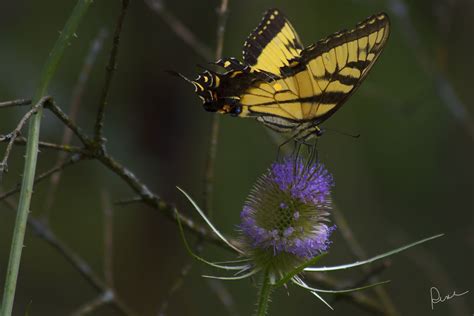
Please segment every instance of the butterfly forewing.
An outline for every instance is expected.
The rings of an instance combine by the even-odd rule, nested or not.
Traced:
[[[389,35],[389,21],[387,16],[382,13],[371,17],[360,23],[353,29],[346,31],[339,32],[302,51],[302,62],[306,64],[306,71],[310,73],[314,81],[315,98],[310,110],[305,118],[309,120],[317,120],[321,122],[326,119],[340,107],[362,82],[380,54]]]
[[[250,34],[244,45],[243,55],[244,61],[254,69],[267,72],[280,77],[280,68],[284,66],[289,66],[292,59],[299,57],[303,47],[292,25],[278,9],[270,9],[265,14],[262,20],[255,30]]]

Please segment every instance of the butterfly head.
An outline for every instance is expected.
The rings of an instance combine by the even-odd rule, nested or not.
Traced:
[[[211,112],[217,112],[221,114],[229,114],[233,116],[237,116],[241,113],[242,109],[238,97],[218,97],[216,92],[210,92],[215,94],[209,99],[203,101],[203,106],[206,111]]]

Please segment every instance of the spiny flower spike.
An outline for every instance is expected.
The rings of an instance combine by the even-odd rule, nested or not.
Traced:
[[[307,290],[332,309],[332,308],[318,293],[343,293],[360,290],[386,283],[387,281],[351,289],[337,290],[319,289],[307,285],[300,276],[303,272],[333,271],[346,269],[377,261],[425,242],[442,236],[442,234],[430,237],[362,261],[343,265],[327,267],[315,267],[314,265],[329,249],[331,234],[336,228],[330,225],[329,216],[332,209],[331,190],[334,186],[333,178],[322,164],[305,165],[301,159],[287,159],[275,163],[257,180],[248,197],[240,214],[241,222],[238,226],[239,234],[239,247],[227,240],[211,222],[200,208],[186,192],[178,188],[186,197],[215,234],[227,245],[239,255],[238,260],[226,262],[209,262],[194,253],[185,238],[178,211],[175,212],[186,249],[196,259],[213,267],[229,271],[237,271],[231,276],[216,276],[204,275],[204,277],[225,280],[238,280],[263,272],[263,278],[267,285],[262,284],[262,291],[292,283]]]
[[[330,213],[332,206],[330,191],[334,184],[332,177],[323,165],[313,165],[306,169],[301,159],[286,159],[281,162],[275,162],[257,181],[248,197],[241,213],[241,222],[240,226],[242,246],[258,265],[270,267],[270,274],[275,278],[286,273],[302,263],[328,250],[330,243],[329,238],[336,226],[328,226]]]

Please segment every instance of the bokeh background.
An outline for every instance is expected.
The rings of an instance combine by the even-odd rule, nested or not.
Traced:
[[[474,151],[472,76],[474,69],[472,33],[474,29],[474,3],[470,0],[377,1],[373,0],[322,0],[230,1],[223,56],[240,57],[243,42],[268,8],[277,6],[289,17],[306,45],[341,29],[350,27],[375,12],[386,11],[391,17],[392,33],[384,52],[360,89],[324,126],[337,132],[327,132],[319,142],[319,157],[335,177],[334,199],[367,254],[373,255],[405,243],[443,232],[444,237],[391,258],[391,264],[379,277],[393,281],[385,287],[401,315],[471,315],[474,311],[473,247],[474,173],[473,165]],[[200,70],[195,66],[207,62],[186,45],[144,1],[133,0],[126,18],[116,73],[107,110],[105,131],[110,152],[166,201],[176,204],[182,213],[195,216],[191,207],[174,187],[178,184],[198,200],[202,197],[204,173],[212,114],[204,111],[190,86],[165,72],[173,69],[192,77]],[[165,299],[169,303],[166,315],[250,315],[255,307],[256,287],[250,280],[224,283],[220,290],[199,275],[215,271],[195,262],[180,289],[167,300],[168,294],[184,267],[192,261],[184,249],[176,225],[156,210],[135,204],[114,208],[114,281],[118,293],[137,315],[156,315]],[[32,97],[44,62],[75,1],[52,0],[40,1],[0,1],[0,101]],[[86,260],[99,275],[103,275],[104,195],[112,201],[133,197],[133,193],[121,180],[98,163],[83,162],[64,171],[49,214],[51,227],[60,239]],[[241,207],[254,181],[276,157],[277,146],[266,129],[255,121],[222,117],[217,156],[214,203],[214,222],[226,233],[235,235]],[[29,231],[25,243],[14,311],[14,315],[24,315],[29,304],[29,315],[67,315],[99,295],[57,251]],[[120,1],[103,0],[93,3],[78,31],[78,37],[66,52],[49,92],[63,108],[68,109],[75,83],[91,44],[103,28],[109,34],[97,56],[80,105],[77,123],[91,133],[105,74],[105,67],[111,46],[114,25],[120,9]],[[289,295],[282,289],[274,294],[269,315],[371,315],[347,301],[337,301],[334,313],[306,291],[290,286]],[[218,0],[206,1],[166,0],[167,9],[186,25],[211,51],[215,51]],[[0,203],[0,294],[3,287],[15,213]],[[324,259],[325,264],[345,263],[355,260],[340,233],[335,232],[330,254]],[[10,160],[10,171],[4,178],[2,189],[7,190],[20,181],[25,147],[18,146]],[[42,127],[41,140],[60,142],[64,127],[51,115],[45,113]],[[12,108],[0,110],[0,134],[8,134],[15,126],[26,108]],[[31,217],[44,214],[49,181],[35,187]],[[435,285],[444,295],[471,290],[470,294],[430,308],[429,288]],[[39,171],[49,169],[57,159],[57,152],[44,150],[39,155]],[[233,254],[207,244],[203,253],[208,258],[227,259]],[[350,283],[364,275],[361,269],[349,273],[332,275]],[[216,292],[229,294],[233,303],[230,311],[219,300]],[[91,315],[118,315],[110,306],[102,306]],[[362,134],[355,140],[341,133]],[[2,154],[6,144],[0,144]]]

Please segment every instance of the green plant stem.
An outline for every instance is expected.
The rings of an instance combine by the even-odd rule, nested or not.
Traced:
[[[257,305],[257,309],[256,316],[263,316],[267,315],[268,308],[270,300],[270,296],[272,289],[272,284],[270,283],[269,270],[267,269],[265,270],[260,290]]]
[[[37,112],[32,118],[29,123],[28,139],[21,191],[16,220],[13,235],[9,260],[0,315],[3,316],[10,316],[12,312],[16,286],[22,251],[28,215],[33,189],[37,160],[39,138],[40,126],[42,114],[42,107],[39,107]],[[72,12],[64,28],[54,46],[44,67],[32,104],[36,104],[46,93],[50,82],[57,69],[57,67],[65,49],[76,35],[74,33],[82,18],[93,0],[79,0]]]

